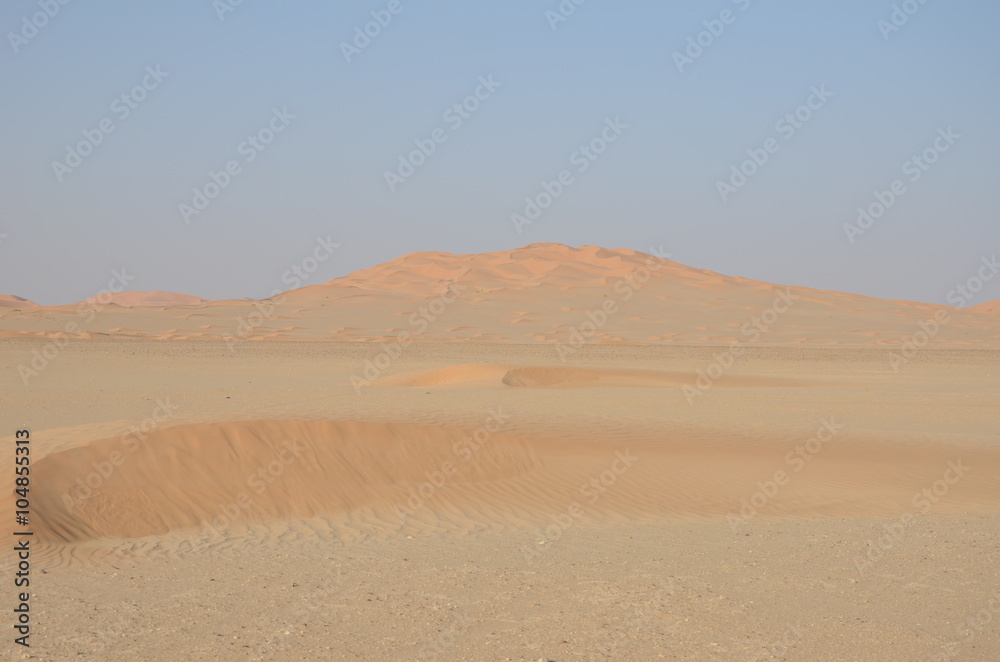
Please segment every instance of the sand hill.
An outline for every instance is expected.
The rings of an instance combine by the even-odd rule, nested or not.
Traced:
[[[13,295],[6,295],[0,294],[0,310],[9,309],[16,309],[25,310],[37,308],[38,305],[24,298]]]
[[[432,252],[415,253],[320,284],[295,289],[262,301],[238,300],[216,301],[159,292],[117,294],[103,305],[30,308],[14,314],[7,305],[0,314],[0,328],[5,336],[102,335],[165,339],[216,338],[231,341],[274,339],[391,340],[419,341],[442,340],[529,343],[626,343],[633,344],[754,342],[811,345],[894,345],[921,331],[921,325],[936,325],[930,344],[1000,346],[1000,334],[988,304],[968,310],[759,282],[697,269],[635,250],[541,243],[509,251],[467,255]]]
[[[987,302],[970,307],[970,310],[978,312],[995,313],[1000,312],[1000,300],[996,300]]]

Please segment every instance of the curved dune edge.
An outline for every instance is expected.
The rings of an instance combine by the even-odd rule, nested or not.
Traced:
[[[215,528],[335,514],[368,508],[383,508],[405,502],[408,486],[418,484],[466,448],[466,430],[406,424],[302,421],[253,421],[183,425],[154,432],[142,444],[112,438],[48,455],[35,465],[35,482],[47,488],[36,496],[36,533],[41,541],[78,542],[105,537],[143,537],[220,524]],[[488,447],[479,448],[466,480],[496,482],[523,475],[538,464],[530,448],[516,440],[494,435]]]
[[[932,509],[934,513],[1000,512],[1000,449],[838,438],[799,471],[785,459],[803,438],[776,437],[750,441],[689,434],[579,441],[521,438],[439,426],[398,423],[300,421],[250,421],[176,426],[153,433],[146,442],[131,450],[114,438],[51,454],[34,465],[34,526],[38,543],[71,544],[81,551],[96,545],[212,538],[223,541],[251,530],[256,538],[310,535],[323,528],[341,537],[354,533],[456,533],[544,527],[573,512],[573,522],[630,521],[734,516],[781,469],[790,479],[757,510],[760,516],[896,516],[915,509],[914,495],[940,478],[958,460],[971,468]],[[88,493],[80,486],[88,481],[95,485]]]

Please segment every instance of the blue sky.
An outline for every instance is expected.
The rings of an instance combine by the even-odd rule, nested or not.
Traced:
[[[311,278],[316,283],[414,251],[485,252],[542,242],[665,250],[687,265],[760,280],[938,303],[1000,247],[997,207],[1000,6],[985,0],[896,2],[898,30],[887,31],[895,3],[879,0],[808,3],[786,1],[618,2],[588,0],[555,23],[559,1],[486,3],[430,0],[275,4],[246,0],[236,7],[204,0],[152,4],[101,1],[11,0],[0,9],[2,106],[0,290],[45,304],[74,303],[104,288],[114,269],[128,269],[132,289],[180,291],[215,298],[269,295],[287,269],[311,254],[320,235],[342,246]],[[902,191],[852,244],[844,228],[898,180]],[[573,179],[530,225],[511,222],[564,171]],[[190,205],[229,163],[236,173],[198,215],[185,214],[180,205]],[[620,129],[582,171],[580,151],[616,120]],[[422,163],[390,190],[385,172],[398,170],[400,157]],[[101,139],[71,170],[66,165],[87,131]],[[718,186],[742,166],[753,174],[723,197]],[[345,58],[344,49],[375,17],[387,24],[367,26],[373,36]],[[679,70],[674,52],[686,52],[690,38],[703,44]],[[972,303],[1000,298],[1000,277]],[[51,14],[36,31],[26,26],[48,3]],[[928,150],[936,162],[915,168],[906,162]],[[778,123],[799,111],[793,133]],[[433,153],[410,159],[419,141]],[[764,150],[765,163],[743,164]],[[819,104],[814,88],[831,94]],[[951,142],[936,139],[950,127]]]

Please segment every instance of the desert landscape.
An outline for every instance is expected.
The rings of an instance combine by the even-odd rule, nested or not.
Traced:
[[[647,251],[540,243],[480,254],[414,253],[343,277],[254,300],[222,300],[112,287],[77,305],[41,306],[11,294],[0,299],[5,462],[13,466],[17,429],[31,430],[31,649],[10,650],[11,660],[150,660],[987,660],[1000,659],[1000,480],[1000,320],[997,301],[966,307],[898,301],[749,280],[684,266],[652,247]],[[6,471],[2,516],[12,523],[18,508],[13,475]],[[19,557],[4,555],[9,575]]]
[[[1000,2],[919,0],[607,2],[581,0],[126,3],[15,0],[1,4],[3,119],[0,128],[0,472],[2,659],[50,662],[998,662],[1000,655],[1000,234],[997,209]]]

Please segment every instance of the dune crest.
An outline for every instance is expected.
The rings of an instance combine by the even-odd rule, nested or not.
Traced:
[[[0,310],[7,309],[18,309],[25,310],[38,308],[39,305],[27,299],[14,295],[0,294]]]
[[[35,494],[35,531],[40,543],[58,544],[171,535],[176,539],[230,536],[239,530],[284,527],[295,521],[323,520],[330,529],[422,533],[445,530],[464,532],[487,529],[531,528],[576,502],[590,520],[719,518],[738,511],[745,496],[754,493],[761,476],[773,473],[776,462],[801,446],[802,436],[777,433],[739,442],[717,432],[627,432],[611,439],[598,435],[573,440],[410,423],[274,420],[181,425],[154,432],[145,442],[129,451],[121,439],[106,439],[47,455],[35,464],[35,480],[46,489]],[[927,444],[905,446],[876,438],[840,439],[824,451],[824,462],[814,465],[783,490],[781,499],[760,508],[762,516],[888,516],[910,504],[914,491],[958,458],[977,469],[952,490],[937,512],[992,512],[1000,501],[1000,486],[992,479],[1000,470],[994,449]],[[100,481],[92,477],[114,456],[122,461]]]
[[[1000,299],[992,301],[986,302],[970,307],[969,310],[986,313],[1000,313]]]
[[[938,331],[927,341],[930,346],[1000,347],[1000,327],[994,323],[995,301],[966,309],[765,283],[694,268],[636,250],[538,243],[512,250],[478,254],[417,252],[338,278],[288,291],[267,300],[212,300],[162,292],[123,292],[96,306],[81,325],[79,306],[32,307],[14,314],[10,297],[0,303],[1,337],[49,337],[86,334],[124,335],[169,341],[196,339],[253,340],[428,341],[553,344],[563,360],[584,344],[796,344],[806,346],[899,346],[933,321]]]

